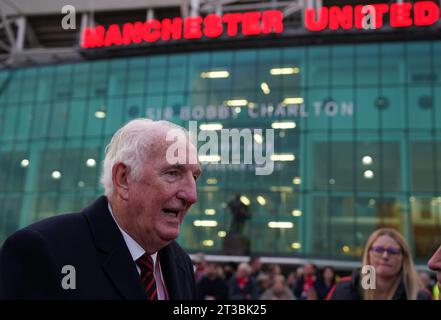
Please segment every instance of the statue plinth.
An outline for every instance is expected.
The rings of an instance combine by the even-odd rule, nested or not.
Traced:
[[[225,238],[223,242],[223,246],[222,250],[223,254],[230,255],[249,255],[249,240],[245,236],[238,234],[228,234]]]

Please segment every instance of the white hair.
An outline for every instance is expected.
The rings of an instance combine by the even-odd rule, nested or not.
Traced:
[[[242,269],[249,275],[250,273],[251,275],[252,270],[249,264],[245,262],[243,262],[238,265],[237,270]]]
[[[144,118],[138,118],[129,122],[119,129],[113,136],[110,142],[106,147],[105,152],[105,157],[102,165],[103,169],[100,181],[104,188],[105,195],[109,198],[114,192],[112,177],[112,170],[114,165],[119,162],[124,163],[129,169],[130,178],[137,180],[141,175],[151,147],[156,143],[155,139],[157,136],[156,131],[162,128],[180,129],[188,136],[187,130],[182,127],[165,120],[155,121]]]

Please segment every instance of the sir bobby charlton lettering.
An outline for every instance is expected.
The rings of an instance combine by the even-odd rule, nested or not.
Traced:
[[[166,156],[168,147],[172,144],[180,143],[188,155],[178,159],[197,159],[197,151],[185,130],[169,122],[137,119],[128,123],[116,132],[106,150],[102,178],[105,194],[81,212],[57,216],[44,220],[20,230],[8,238],[0,250],[0,299],[178,299],[195,299],[195,287],[191,259],[175,241],[179,233],[182,222],[191,205],[197,201],[196,180],[201,172],[200,165],[194,161],[178,161],[170,164]],[[67,265],[72,266],[76,273],[74,289],[62,287],[62,268]],[[167,137],[172,130],[178,142],[170,141]]]

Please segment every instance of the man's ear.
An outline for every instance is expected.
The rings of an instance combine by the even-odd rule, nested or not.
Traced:
[[[128,200],[128,192],[129,188],[128,184],[129,169],[124,163],[120,162],[119,162],[115,164],[114,165],[112,169],[112,179],[113,183],[114,191],[117,196],[123,200]]]

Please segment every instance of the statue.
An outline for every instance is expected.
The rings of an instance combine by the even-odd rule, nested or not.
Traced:
[[[228,206],[231,212],[232,219],[231,220],[229,232],[230,235],[239,235],[243,236],[246,221],[251,218],[250,207],[241,202],[240,195],[236,195],[235,198],[228,203]]]
[[[231,221],[229,230],[227,235],[224,240],[223,247],[223,251],[225,254],[240,255],[249,255],[249,247],[250,247],[248,238],[245,236],[244,232],[246,221],[251,218],[250,206],[244,204],[240,199],[240,195],[236,195],[234,199],[227,203],[230,210],[231,216]]]

